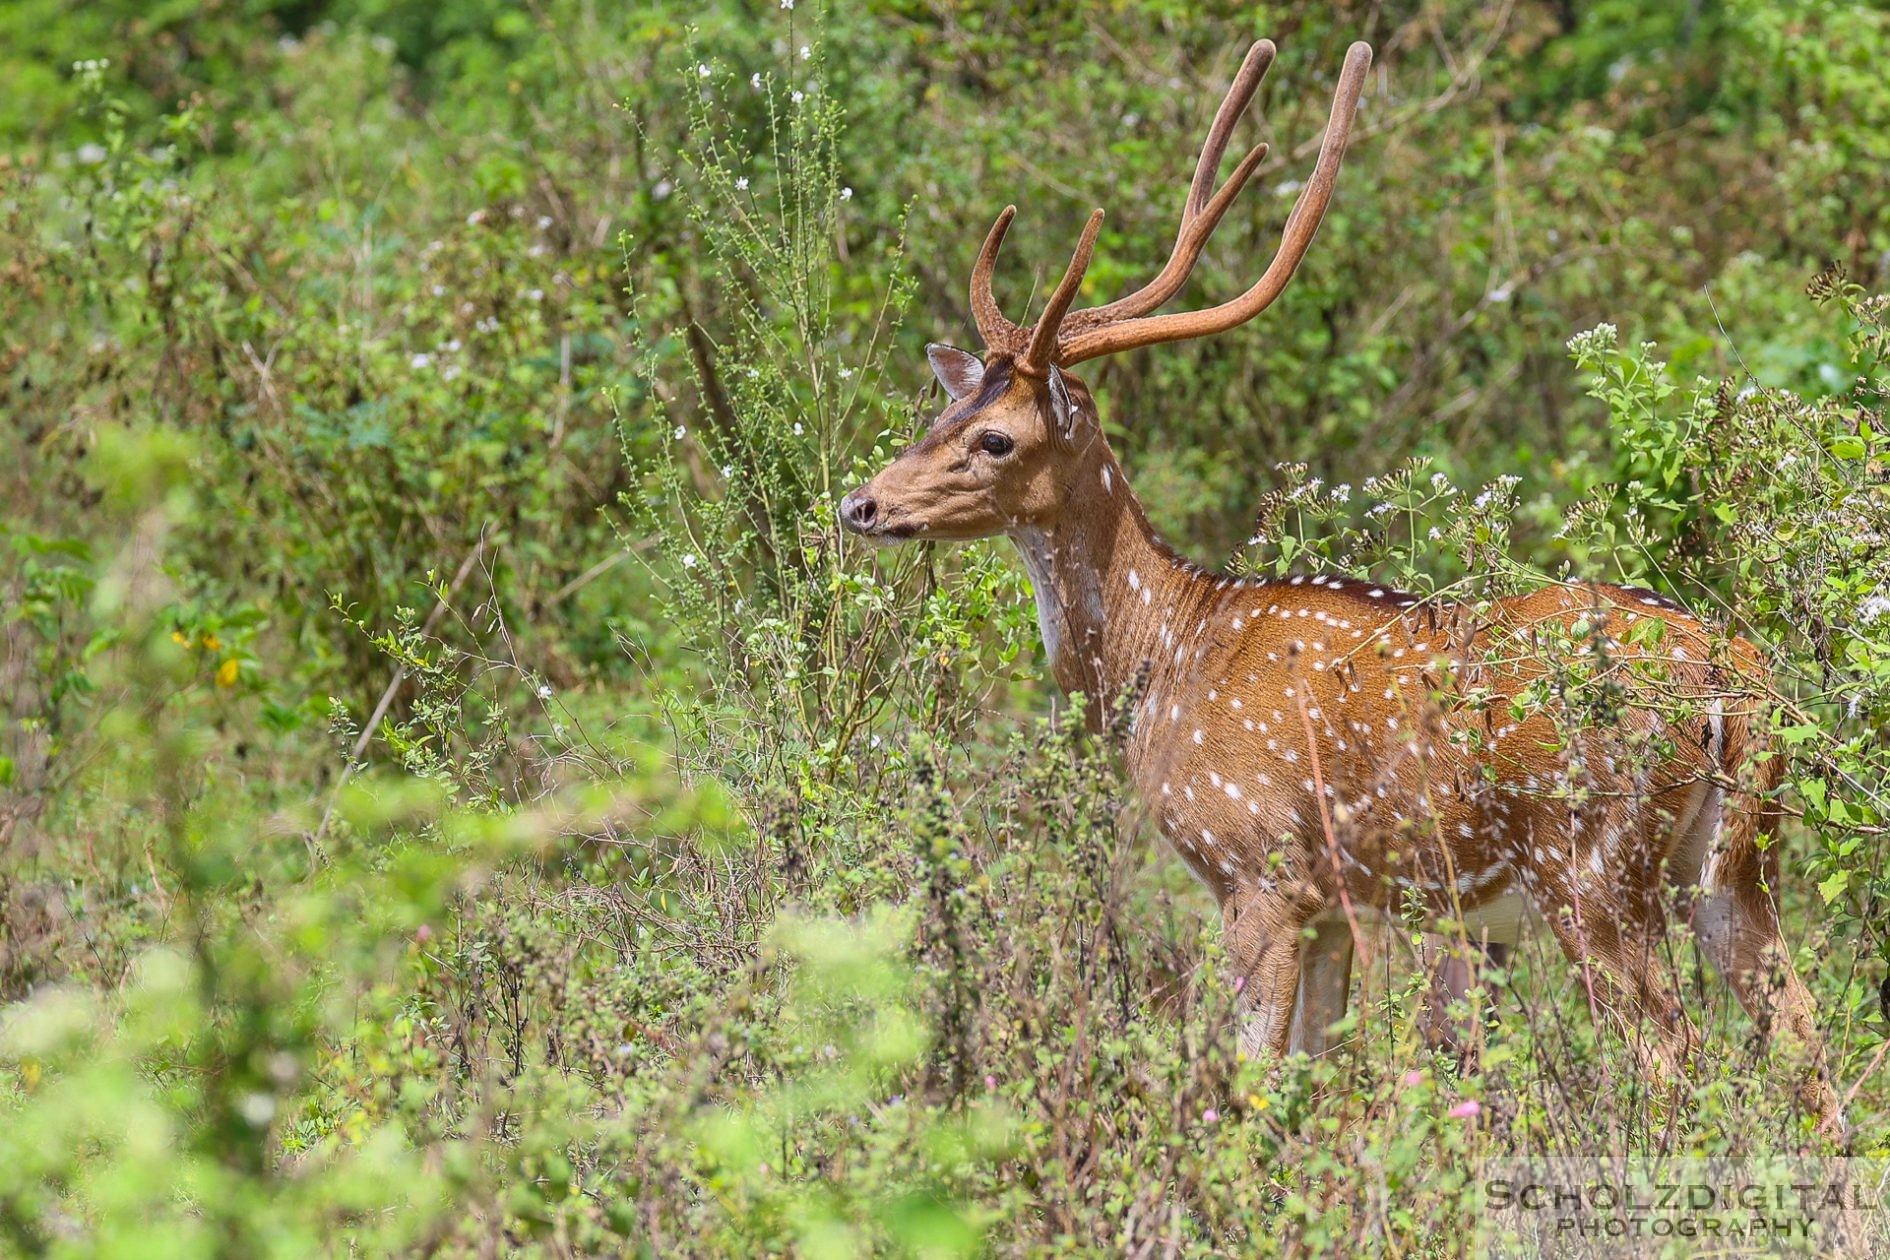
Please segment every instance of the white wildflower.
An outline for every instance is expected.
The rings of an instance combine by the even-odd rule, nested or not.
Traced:
[[[749,177],[744,176],[736,178],[735,186],[738,191],[745,191],[749,188],[750,182]]]
[[[699,78],[706,79],[711,77],[712,72],[711,68],[707,63],[698,64],[697,71]]]
[[[1857,615],[1860,624],[1869,625],[1890,614],[1890,596],[1880,591],[1867,598],[1860,604]]]
[[[673,438],[679,441],[684,439],[687,433],[686,426],[678,424],[675,429],[673,434]]]
[[[410,356],[410,368],[417,370],[426,369],[431,363],[431,355],[416,352]]]
[[[276,1101],[271,1095],[258,1091],[251,1091],[243,1094],[238,1105],[238,1111],[253,1128],[260,1128],[268,1124],[276,1113]]]
[[[851,200],[853,196],[853,189],[850,187],[843,187],[840,192],[840,199],[843,201]]]
[[[811,59],[811,47],[805,44],[800,47],[799,52],[800,59],[804,61]]]
[[[681,561],[683,565],[686,569],[693,569],[698,563],[698,557],[693,553],[687,553],[682,556]]]
[[[791,93],[790,99],[793,104],[798,105],[802,103],[805,99],[805,95],[801,90],[796,90]]]
[[[759,91],[762,87],[762,76],[758,71],[751,75],[750,81],[751,89]]]

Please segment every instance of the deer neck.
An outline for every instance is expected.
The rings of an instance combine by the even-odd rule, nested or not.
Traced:
[[[1068,507],[1054,526],[1023,526],[1009,532],[1023,557],[1032,585],[1046,652],[1059,687],[1067,693],[1082,692],[1087,700],[1090,728],[1101,730],[1113,705],[1130,688],[1145,665],[1159,673],[1164,657],[1164,631],[1171,636],[1201,600],[1210,579],[1175,553],[1155,533],[1110,451],[1097,441],[1094,460],[1086,460],[1066,494]]]

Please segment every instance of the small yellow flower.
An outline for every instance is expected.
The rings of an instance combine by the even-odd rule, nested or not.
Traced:
[[[174,642],[188,650],[192,647],[192,643],[189,637],[184,634],[180,631],[173,631],[170,637]]]
[[[214,652],[220,651],[222,644],[219,638],[213,634],[205,634],[202,641],[204,647],[208,650]]]
[[[239,672],[239,661],[235,658],[229,658],[219,668],[216,675],[216,682],[218,686],[227,688],[234,685],[238,678]]]
[[[1250,1094],[1247,1100],[1248,1104],[1253,1110],[1258,1111],[1265,1110],[1269,1105],[1269,1099],[1255,1094]]]

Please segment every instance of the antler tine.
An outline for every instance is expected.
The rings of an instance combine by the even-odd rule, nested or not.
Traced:
[[[1141,289],[1105,305],[1077,312],[1064,321],[1072,334],[1155,311],[1180,290],[1225,211],[1269,151],[1264,143],[1249,151],[1219,193],[1209,196],[1234,127],[1252,100],[1277,52],[1271,40],[1262,39],[1251,45],[1213,120],[1200,154],[1169,258],[1157,276]]]
[[[969,295],[975,323],[981,337],[989,348],[1012,350],[1024,340],[1025,330],[1007,319],[1001,312],[992,291],[992,275],[1003,240],[1016,213],[1016,205],[1009,205],[1001,212],[987,236],[974,264],[970,280]]]
[[[1072,364],[1121,350],[1218,333],[1249,320],[1268,307],[1286,287],[1314,238],[1331,198],[1372,55],[1369,45],[1359,41],[1348,49],[1316,167],[1284,225],[1280,247],[1262,277],[1242,296],[1206,310],[1122,320],[1078,332],[1059,347],[1058,362]]]
[[[1202,149],[1184,210],[1183,229],[1189,217],[1200,213],[1209,200],[1209,190],[1217,173],[1234,126],[1255,95],[1276,54],[1276,48],[1271,40],[1261,39],[1251,45],[1217,112]]]
[[[1040,373],[1050,365],[1057,346],[1060,327],[1089,264],[1105,212],[1099,207],[1090,216],[1069,265],[1034,328],[1028,348],[1019,363],[1020,369],[1029,372]]]

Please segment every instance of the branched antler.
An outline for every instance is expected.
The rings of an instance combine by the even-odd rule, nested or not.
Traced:
[[[1270,40],[1253,43],[1215,116],[1201,150],[1171,254],[1161,271],[1141,289],[1105,305],[1071,313],[1067,311],[1089,262],[1103,211],[1093,213],[1070,265],[1037,323],[1028,330],[1004,318],[992,294],[991,277],[1002,241],[1015,215],[1015,206],[1005,208],[988,235],[971,274],[970,298],[978,330],[989,347],[1018,353],[1020,370],[1041,373],[1052,363],[1068,365],[1135,347],[1211,335],[1240,325],[1266,309],[1285,288],[1311,244],[1330,201],[1372,57],[1370,46],[1360,41],[1348,49],[1317,163],[1284,226],[1280,247],[1260,279],[1242,296],[1205,310],[1153,315],[1183,287],[1213,231],[1268,152],[1264,143],[1247,152],[1221,188],[1209,194],[1235,124],[1250,103],[1276,52]]]

